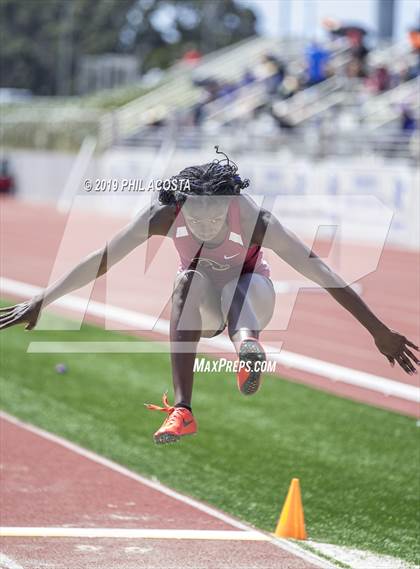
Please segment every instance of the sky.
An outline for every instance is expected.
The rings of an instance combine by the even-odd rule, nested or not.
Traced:
[[[259,30],[263,35],[278,36],[287,29],[287,21],[289,21],[291,35],[296,36],[316,37],[321,38],[325,36],[320,25],[324,18],[331,17],[346,23],[353,23],[364,24],[368,29],[375,30],[376,26],[376,15],[377,1],[387,1],[385,0],[238,0],[241,4],[248,5],[253,8],[259,19]],[[420,2],[416,0],[395,0],[395,40],[402,40],[406,35],[407,31],[410,27],[419,23],[420,9]]]

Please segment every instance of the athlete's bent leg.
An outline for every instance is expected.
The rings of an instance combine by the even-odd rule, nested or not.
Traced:
[[[172,297],[172,306],[170,326],[170,338],[172,346],[171,353],[172,371],[176,406],[184,406],[191,408],[191,403],[193,383],[193,370],[196,353],[196,348],[201,336],[210,337],[220,328],[223,322],[223,317],[220,305],[220,295],[208,277],[202,272],[195,270],[186,270],[177,276]],[[185,342],[185,349],[182,347]]]
[[[192,413],[191,406],[195,357],[197,345],[202,335],[213,336],[215,330],[219,329],[222,322],[222,315],[220,301],[220,294],[212,284],[208,277],[195,269],[191,268],[178,274],[174,284],[170,328],[172,370],[175,398],[175,406],[170,406],[165,393],[163,400],[163,407],[147,404],[148,409],[163,411],[167,413],[167,417],[160,428],[154,434],[154,439],[157,444],[164,444],[176,442],[183,436],[197,433],[197,423]]]
[[[260,386],[261,374],[261,365],[266,359],[264,349],[258,341],[260,331],[267,325],[272,316],[275,303],[275,293],[273,285],[269,278],[258,274],[246,273],[237,280],[227,284],[222,293],[222,310],[228,317],[228,325],[229,335],[239,356],[239,370],[237,374],[237,383],[239,391],[245,395],[251,395],[257,392]]]
[[[275,302],[275,291],[271,280],[266,276],[256,273],[245,273],[237,280],[231,281],[223,288],[221,301],[223,315],[228,319],[228,332],[238,354],[241,343],[245,338],[250,337],[258,338],[261,330],[265,328],[271,319],[274,310]]]

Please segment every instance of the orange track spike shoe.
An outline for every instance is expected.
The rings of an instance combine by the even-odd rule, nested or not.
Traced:
[[[168,415],[160,428],[154,434],[154,440],[156,444],[164,444],[177,442],[182,436],[197,434],[197,424],[193,415],[188,409],[180,407],[173,407],[168,404],[167,394],[166,391],[163,395],[163,408],[152,404],[144,404],[148,409],[161,411],[167,413]]]
[[[239,370],[237,373],[237,385],[240,392],[245,395],[251,395],[257,392],[261,383],[261,365],[266,359],[266,355],[262,346],[256,338],[250,337],[244,339],[241,343],[239,351]]]

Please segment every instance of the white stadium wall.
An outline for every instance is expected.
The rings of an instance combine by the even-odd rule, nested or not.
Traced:
[[[333,159],[315,162],[302,158],[286,161],[269,155],[243,154],[235,157],[241,176],[249,178],[251,183],[247,191],[261,203],[265,196],[277,196],[274,210],[285,225],[300,235],[313,234],[313,225],[338,226],[344,239],[362,243],[377,243],[386,241],[388,245],[411,249],[420,249],[420,178],[418,169],[404,162],[357,158],[351,159]],[[82,185],[87,177],[94,183],[98,179],[122,180],[127,179],[141,180],[140,187],[147,188],[150,178],[165,179],[189,165],[203,163],[216,156],[211,148],[208,153],[185,151],[162,157],[157,152],[134,148],[114,148],[93,159],[86,173],[81,174],[77,193],[87,195]],[[8,155],[17,179],[18,197],[27,200],[58,202],[76,157],[70,154],[38,151],[10,151]],[[120,215],[131,215],[152,199],[156,199],[156,192],[141,191],[115,195],[111,192],[91,191],[84,203],[97,209]]]

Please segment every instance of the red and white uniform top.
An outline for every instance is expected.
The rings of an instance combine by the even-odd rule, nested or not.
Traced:
[[[182,212],[182,208],[177,204],[176,209],[176,218],[171,230],[171,235],[180,258],[179,273],[191,267],[195,260],[197,270],[205,272],[218,287],[222,287],[230,281],[245,273],[255,273],[270,277],[270,268],[267,262],[263,257],[263,253],[260,246],[256,245],[247,246],[246,240],[243,236],[240,219],[240,211],[239,200],[231,199],[228,211],[228,231],[225,239],[219,246],[211,248],[203,246],[198,261],[197,256],[202,244],[191,234]]]

